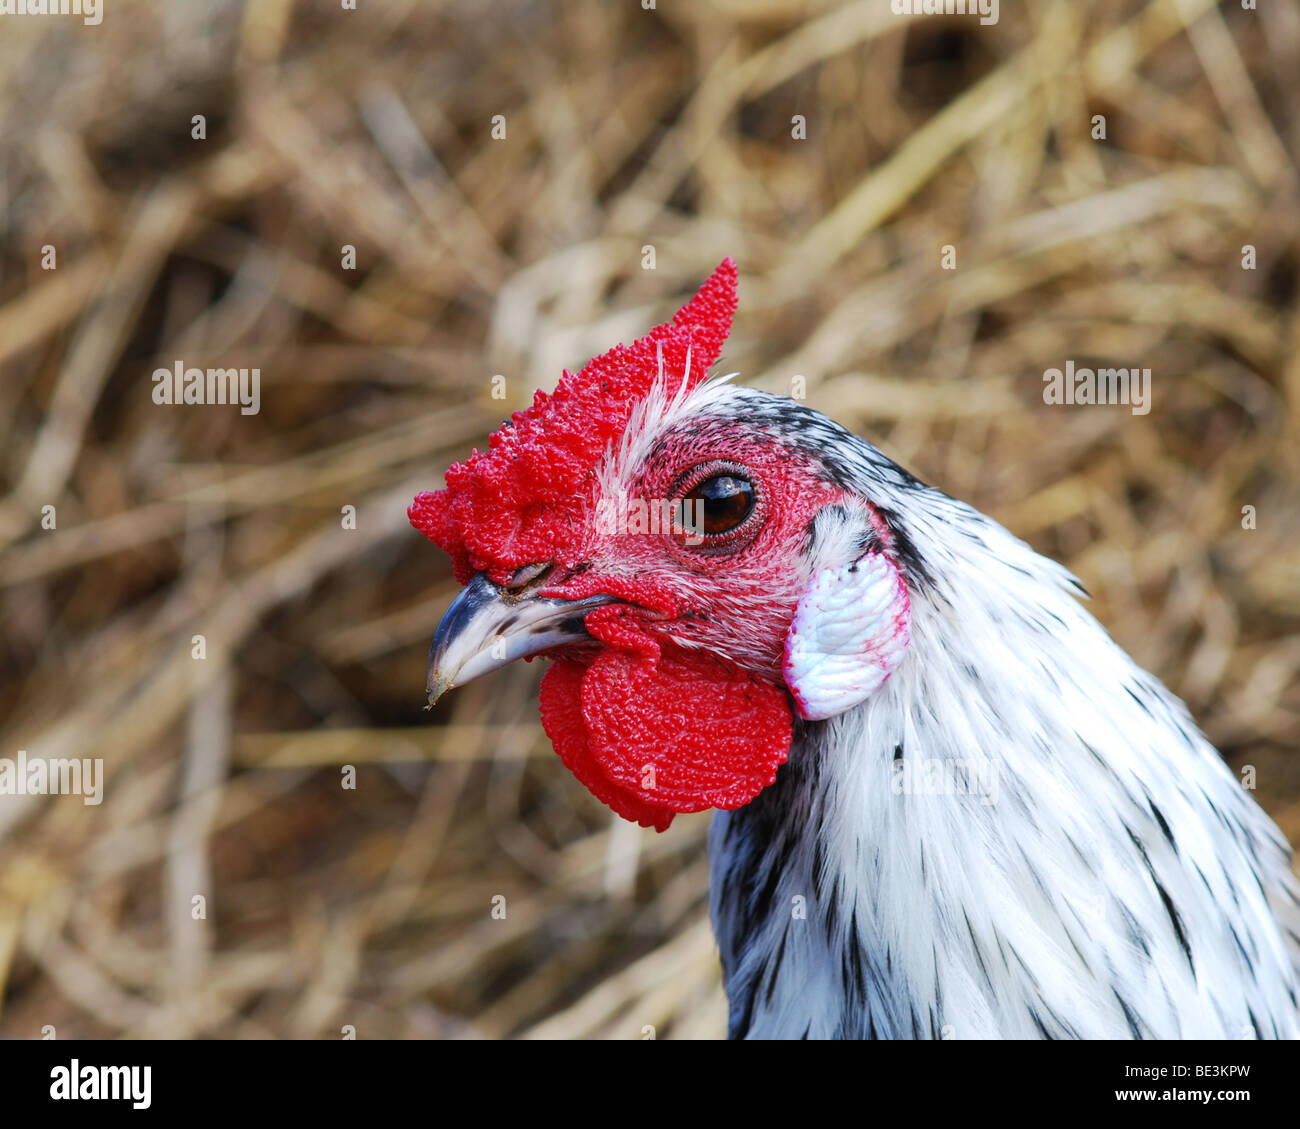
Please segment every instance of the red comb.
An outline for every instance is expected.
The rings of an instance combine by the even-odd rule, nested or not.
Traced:
[[[698,384],[718,358],[731,326],[737,302],[735,261],[728,257],[673,318],[630,345],[619,345],[588,362],[577,374],[564,372],[552,396],[538,391],[532,406],[517,413],[489,438],[489,448],[448,469],[445,490],[420,493],[407,511],[411,524],[451,555],[457,579],[465,585],[478,570],[506,574],[526,564],[553,561],[565,565],[569,530],[579,525],[594,482],[594,472],[608,444],[621,435],[637,403],[650,392],[662,366],[672,388],[685,377],[689,388]]]

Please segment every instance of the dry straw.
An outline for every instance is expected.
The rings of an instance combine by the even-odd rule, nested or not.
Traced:
[[[0,797],[0,1035],[335,1037],[349,1024],[362,1036],[718,1037],[725,1009],[706,914],[705,817],[682,818],[662,837],[611,820],[553,757],[536,721],[536,665],[510,669],[421,713],[424,648],[454,588],[446,561],[406,525],[403,506],[541,385],[666,314],[727,253],[742,264],[742,305],[726,366],[775,391],[802,375],[809,399],[923,476],[975,504],[1084,577],[1098,615],[1123,645],[1181,694],[1234,765],[1256,768],[1260,796],[1294,841],[1300,841],[1300,447],[1300,322],[1297,318],[1300,18],[1294,5],[1171,0],[1003,0],[999,22],[892,16],[885,1],[719,0],[712,4],[415,2],[362,5],[113,2],[100,26],[15,16],[0,31],[0,693],[1,755],[103,757],[106,799]],[[1041,374],[1071,358],[1153,369],[1153,411],[1045,407]],[[176,363],[261,368],[262,411],[154,405],[149,374]]]

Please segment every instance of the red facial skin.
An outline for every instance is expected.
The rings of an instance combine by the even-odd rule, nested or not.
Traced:
[[[709,649],[764,679],[780,684],[783,641],[797,603],[811,579],[800,558],[810,524],[818,510],[845,497],[839,488],[820,479],[817,466],[805,454],[739,422],[720,421],[691,424],[666,438],[628,492],[629,509],[640,499],[675,501],[694,480],[696,467],[707,477],[711,463],[744,472],[753,484],[757,495],[752,513],[734,533],[708,539],[693,547],[683,535],[600,532],[592,520],[585,523],[575,554],[581,563],[575,570],[553,572],[540,594],[575,600],[605,592],[636,607],[623,611],[660,642]]]

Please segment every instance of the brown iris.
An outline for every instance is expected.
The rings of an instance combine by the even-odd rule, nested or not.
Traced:
[[[685,495],[687,521],[698,521],[704,535],[717,535],[726,533],[738,527],[751,513],[755,504],[755,489],[750,481],[736,474],[722,473],[706,479],[698,484]]]

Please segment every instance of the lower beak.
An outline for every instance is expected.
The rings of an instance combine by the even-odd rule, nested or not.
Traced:
[[[430,647],[426,688],[430,707],[448,690],[524,657],[590,638],[583,623],[586,613],[599,606],[616,601],[614,596],[598,595],[575,601],[541,597],[529,592],[513,592],[494,583],[480,572],[457,596],[441,620]]]

